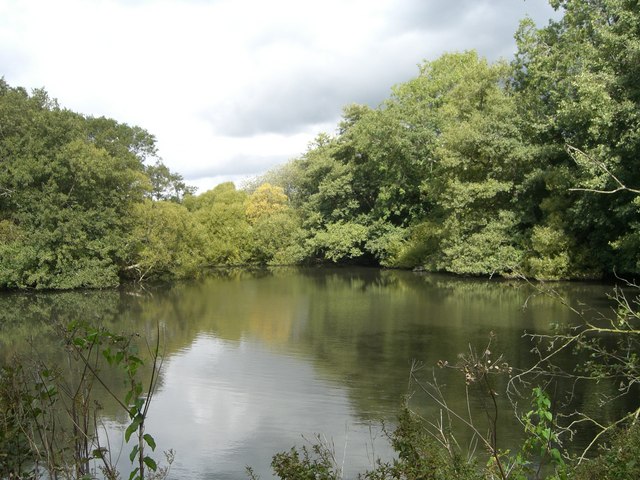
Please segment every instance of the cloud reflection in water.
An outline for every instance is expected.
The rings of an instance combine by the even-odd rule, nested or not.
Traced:
[[[358,422],[345,390],[318,375],[310,360],[300,355],[276,352],[257,342],[245,340],[235,342],[200,333],[190,346],[164,360],[162,385],[153,400],[146,430],[153,435],[160,449],[175,449],[176,459],[171,471],[171,478],[230,479],[245,479],[245,466],[250,465],[264,479],[271,478],[270,460],[274,454],[305,443],[304,437],[311,440],[317,433],[333,441],[340,462],[346,445],[345,469],[362,470],[372,465],[367,453],[371,438],[369,427]],[[385,441],[376,442],[376,453],[384,453]],[[127,470],[124,462],[120,468]],[[156,459],[162,455],[156,452]]]

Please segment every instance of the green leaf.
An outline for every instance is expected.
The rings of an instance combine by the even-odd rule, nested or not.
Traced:
[[[132,364],[141,365],[144,363],[139,357],[132,355],[128,358],[131,363]]]
[[[129,457],[131,462],[133,463],[139,450],[139,446],[137,445],[135,445],[130,453]]]
[[[105,449],[103,448],[97,448],[92,451],[92,454],[93,458],[98,459],[103,459],[104,457]]]
[[[129,390],[125,396],[125,403],[126,405],[130,405],[132,396],[133,396],[134,392],[130,391]]]
[[[145,402],[145,399],[141,397],[139,399],[138,397],[134,403],[134,406],[137,411],[141,412]]]
[[[156,446],[156,444],[154,438],[149,434],[145,434],[143,437],[146,442],[152,450],[155,450]]]
[[[110,365],[112,365],[113,361],[113,359],[110,348],[108,348],[104,350],[103,349],[102,354]]]
[[[87,335],[87,340],[93,343],[95,343],[98,337],[98,331],[93,330],[90,334]]]
[[[139,467],[137,467],[130,473],[129,478],[129,480],[134,480],[134,478],[138,478],[137,476],[138,470],[139,472]]]
[[[553,448],[550,450],[550,454],[553,460],[559,465],[564,465],[564,462],[560,453],[558,449],[557,448]]]
[[[141,423],[142,419],[139,415],[135,417],[131,423],[127,428],[125,432],[125,442],[128,442],[131,436],[137,429]]]
[[[145,456],[143,460],[147,467],[153,471],[156,471],[157,469],[157,465],[155,461],[155,460],[148,456]]]

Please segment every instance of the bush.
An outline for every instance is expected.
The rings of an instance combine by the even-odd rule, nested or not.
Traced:
[[[603,452],[595,459],[580,464],[575,470],[574,480],[609,480],[636,479],[640,478],[640,424],[636,421],[626,429],[620,430],[614,433],[612,443],[609,448],[603,448]]]
[[[398,426],[390,437],[393,448],[398,454],[398,459],[390,463],[381,463],[375,469],[364,474],[362,478],[370,480],[467,480],[484,478],[474,461],[468,462],[456,453],[451,453],[438,443],[425,427],[420,419],[405,406],[400,413]]]

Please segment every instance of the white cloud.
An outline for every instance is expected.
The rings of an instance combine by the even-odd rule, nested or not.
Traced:
[[[518,20],[527,12],[540,21],[553,13],[543,0],[462,0],[448,3],[431,0],[307,0],[213,0],[93,0],[0,0],[0,72],[10,84],[31,88],[43,86],[66,107],[95,116],[106,115],[126,123],[139,125],[157,136],[160,153],[166,164],[206,190],[218,179],[256,174],[305,150],[307,144],[322,128],[332,131],[344,104],[355,102],[376,106],[388,95],[390,86],[413,77],[421,60],[436,57],[445,51],[475,48],[492,59],[514,52],[513,36]]]

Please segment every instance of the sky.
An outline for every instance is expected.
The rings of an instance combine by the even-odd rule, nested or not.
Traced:
[[[91,116],[107,116],[126,124],[139,126],[154,134],[162,161],[202,192],[224,181],[243,182],[304,153],[309,143],[321,132],[334,133],[344,106],[354,102],[376,107],[390,94],[391,87],[417,76],[419,63],[436,58],[445,52],[473,49],[491,60],[510,59],[515,51],[514,33],[520,20],[528,14],[540,27],[559,15],[543,0],[54,0],[0,0],[0,73],[10,85],[44,89],[64,107]]]

